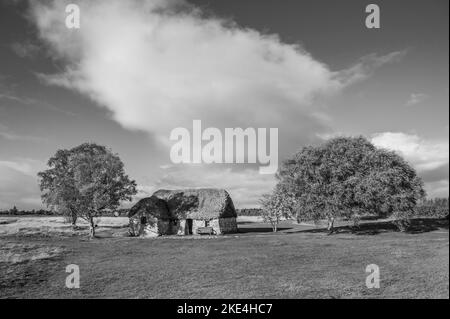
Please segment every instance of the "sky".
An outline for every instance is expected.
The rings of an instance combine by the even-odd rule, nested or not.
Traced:
[[[256,164],[174,164],[170,158],[170,132],[179,126],[191,130],[193,120],[201,120],[203,128],[279,128],[279,158],[280,162],[306,145],[317,145],[334,136],[365,136],[378,146],[396,151],[407,159],[423,179],[429,197],[447,197],[449,193],[449,47],[448,0],[347,1],[203,0],[111,0],[47,1],[3,0],[0,5],[0,209],[7,209],[15,205],[21,209],[42,208],[36,173],[45,169],[47,160],[59,149],[67,149],[85,142],[95,142],[109,147],[123,159],[127,174],[137,181],[139,191],[135,200],[150,195],[159,188],[220,187],[229,191],[237,207],[256,207],[261,195],[270,191],[276,183],[274,175],[260,174]],[[65,8],[68,3],[78,4],[81,11],[81,28],[67,29]],[[367,29],[365,8],[370,2],[380,6],[380,29]]]

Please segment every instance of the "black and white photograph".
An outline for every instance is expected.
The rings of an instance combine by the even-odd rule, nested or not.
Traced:
[[[127,299],[168,300],[164,312],[174,316],[262,318],[278,314],[283,300],[293,305],[306,299],[449,299],[449,1],[441,0],[0,0],[0,299]]]

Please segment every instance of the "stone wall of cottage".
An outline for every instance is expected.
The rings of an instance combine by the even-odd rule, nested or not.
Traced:
[[[144,226],[140,222],[140,218],[130,218],[130,232],[133,236],[154,237],[168,235],[187,235],[187,223],[185,219],[175,221],[165,220],[158,220],[147,215],[147,222]],[[233,217],[229,218],[214,219],[207,222],[203,220],[192,220],[192,234],[197,234],[197,229],[204,227],[207,225],[213,228],[216,235],[231,233],[236,233],[238,230],[236,218]]]
[[[140,236],[147,238],[159,236],[158,225],[157,223],[153,224],[146,224],[141,226],[143,226],[143,230],[140,234]]]
[[[193,234],[197,234],[197,229],[200,228],[205,227],[205,221],[201,220],[193,220],[192,228],[192,232]]]
[[[212,227],[213,228],[216,235],[220,235],[222,232],[220,228],[219,219],[214,219],[209,221],[209,227]]]
[[[186,235],[187,230],[186,229],[186,220],[182,219],[184,220],[178,220],[177,223],[176,227],[177,229],[177,235]]]
[[[133,236],[138,236],[139,230],[139,224],[138,220],[134,218],[130,218],[129,221],[129,231],[132,237]]]
[[[158,221],[152,223],[148,223],[144,225],[144,230],[141,236],[146,237],[154,237],[166,235],[171,235],[172,233],[172,226],[170,221],[168,220],[156,220]]]
[[[172,222],[169,220],[158,220],[158,234],[161,235],[170,235],[174,234],[174,227],[173,222]]]
[[[225,218],[215,219],[211,220],[206,223],[205,221],[201,220],[194,220],[193,227],[193,233],[197,235],[197,228],[201,227],[205,227],[208,223],[208,227],[212,227],[215,235],[225,234],[230,233],[235,233],[238,231],[236,218],[232,217],[233,218]],[[195,226],[195,231],[194,228],[194,224]]]
[[[232,233],[236,233],[238,232],[237,221],[235,217],[232,217],[228,218],[221,218],[218,220],[220,232],[222,234]]]
[[[141,224],[141,218],[131,218],[129,228],[130,228],[130,232],[133,236],[140,237],[138,236],[147,237],[154,237],[166,235],[170,235],[177,234],[178,228],[177,224],[169,220],[160,220],[153,217],[147,214],[147,223]]]

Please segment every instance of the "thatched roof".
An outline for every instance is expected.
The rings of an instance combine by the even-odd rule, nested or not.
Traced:
[[[222,189],[187,189],[183,190],[159,190],[152,195],[163,200],[167,203],[170,214],[176,216],[181,219],[187,219],[208,220],[220,218],[237,217],[234,205],[228,192]]]
[[[129,212],[128,217],[134,217],[138,218],[138,217],[143,215],[143,214],[147,215],[151,215],[159,219],[169,219],[173,217],[170,213],[168,209],[167,205],[165,201],[157,197],[151,196],[152,197],[145,198],[141,200],[131,208]]]

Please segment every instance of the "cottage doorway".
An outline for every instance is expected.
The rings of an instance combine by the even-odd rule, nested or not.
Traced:
[[[145,230],[145,227],[147,223],[147,219],[146,216],[141,216],[140,220],[139,231],[139,235],[143,235]]]
[[[193,234],[192,230],[193,226],[193,220],[191,219],[186,219],[185,230],[185,234],[187,235],[191,235]]]

